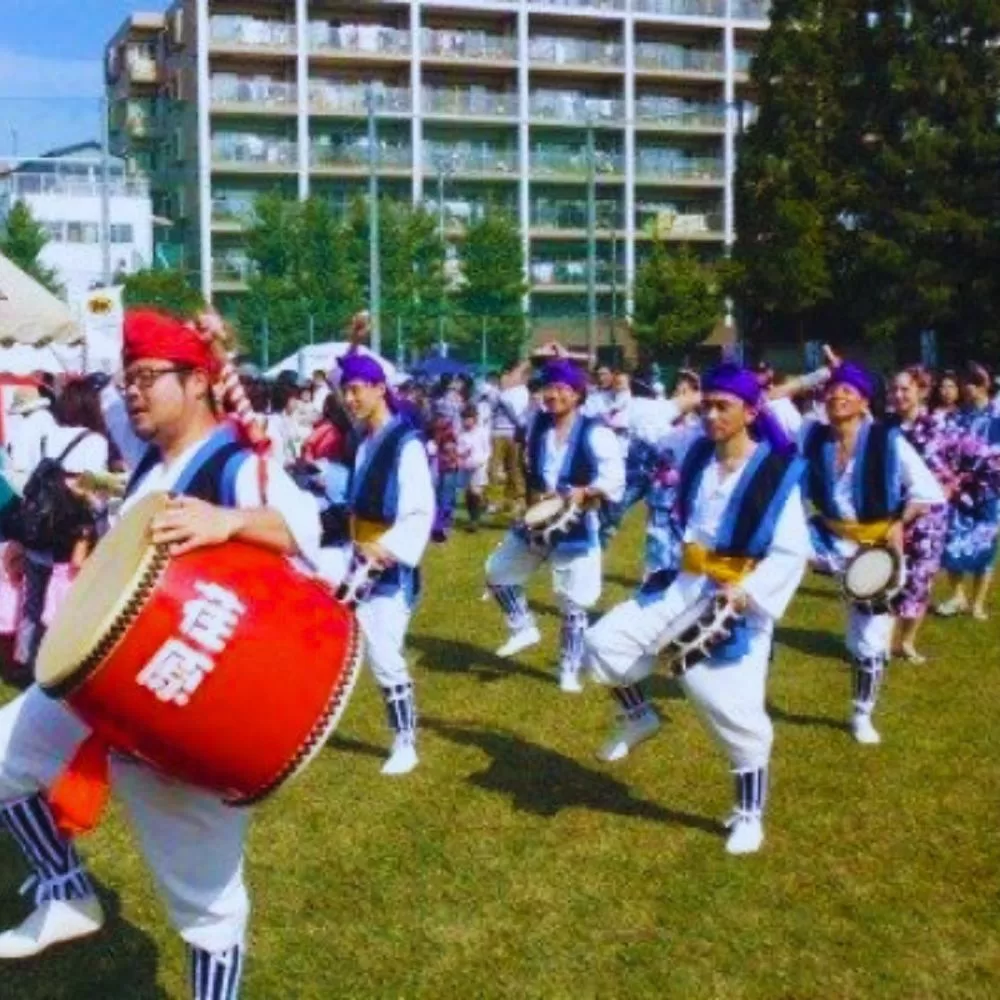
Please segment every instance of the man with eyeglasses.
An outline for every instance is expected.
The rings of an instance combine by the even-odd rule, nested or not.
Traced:
[[[122,399],[129,426],[112,419],[124,455],[138,457],[127,490],[125,507],[152,492],[169,492],[173,498],[152,526],[152,542],[169,546],[174,554],[235,539],[314,560],[319,548],[320,522],[313,499],[299,490],[275,461],[256,459],[239,424],[220,420],[215,387],[220,365],[212,346],[201,331],[166,314],[133,310],[124,320]],[[191,994],[194,1000],[231,1000],[239,994],[249,906],[243,875],[243,847],[250,811],[230,808],[212,794],[160,776],[138,761],[112,756],[110,781],[125,803],[173,923],[188,946],[191,958]],[[105,919],[92,881],[60,823],[59,803],[77,776],[91,735],[85,724],[35,686],[0,710],[0,824],[13,834],[31,868],[35,909],[19,927],[0,935],[0,959],[27,959],[54,945],[98,932]]]

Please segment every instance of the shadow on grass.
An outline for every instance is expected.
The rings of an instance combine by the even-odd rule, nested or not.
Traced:
[[[845,655],[843,637],[828,629],[802,628],[791,626],[779,626],[775,633],[775,643],[805,654],[819,658],[831,658],[841,662]]]
[[[515,809],[550,818],[565,809],[580,808],[683,826],[715,835],[723,832],[722,825],[708,818],[670,809],[636,797],[624,783],[601,772],[587,767],[556,751],[530,742],[509,731],[488,730],[425,718],[423,726],[457,745],[477,747],[493,758],[486,769],[471,776],[468,781],[480,789],[511,797]]]
[[[380,746],[350,737],[334,734],[325,744],[325,750],[333,750],[380,759],[386,758],[388,754],[388,746]]]
[[[150,936],[122,918],[120,898],[117,893],[98,884],[98,892],[107,917],[104,929],[93,937],[55,948],[34,959],[3,964],[2,971],[2,996],[22,1000],[78,1000],[82,998],[108,1000],[169,1000],[169,994],[157,982],[158,948]],[[0,923],[5,928],[18,924],[30,910],[28,899],[17,896],[16,887],[23,881],[27,870],[12,840],[3,833],[0,837]]]
[[[427,635],[413,635],[408,638],[408,644],[421,653],[421,667],[431,671],[452,674],[459,673],[474,677],[485,683],[495,682],[511,675],[519,675],[536,680],[540,679],[551,683],[553,675],[549,672],[523,665],[515,660],[501,659],[483,647],[459,640]]]
[[[804,727],[826,728],[841,732],[850,732],[850,725],[845,721],[830,717],[790,712],[775,705],[769,701],[766,706],[767,711],[775,722]]]

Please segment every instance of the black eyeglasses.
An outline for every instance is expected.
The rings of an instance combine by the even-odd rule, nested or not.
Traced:
[[[118,387],[123,390],[135,386],[144,391],[149,389],[163,376],[169,374],[187,374],[192,370],[188,367],[182,366],[172,366],[164,368],[140,368],[121,373],[116,380]]]

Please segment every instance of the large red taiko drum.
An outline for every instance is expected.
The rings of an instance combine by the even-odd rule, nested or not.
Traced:
[[[36,666],[36,681],[49,696],[60,699],[116,751],[141,759],[165,775],[213,791],[235,806],[259,801],[304,768],[336,727],[356,679],[362,649],[354,612],[335,600],[329,588],[277,553],[238,541],[199,549],[175,558],[150,542],[149,524],[167,501],[163,493],[140,500],[108,534],[82,568],[41,647]]]

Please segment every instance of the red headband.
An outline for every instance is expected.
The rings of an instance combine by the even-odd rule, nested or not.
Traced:
[[[124,318],[122,359],[125,366],[143,359],[155,359],[206,371],[214,381],[219,375],[222,364],[213,349],[209,339],[197,330],[194,326],[168,314],[148,309],[127,310]]]

